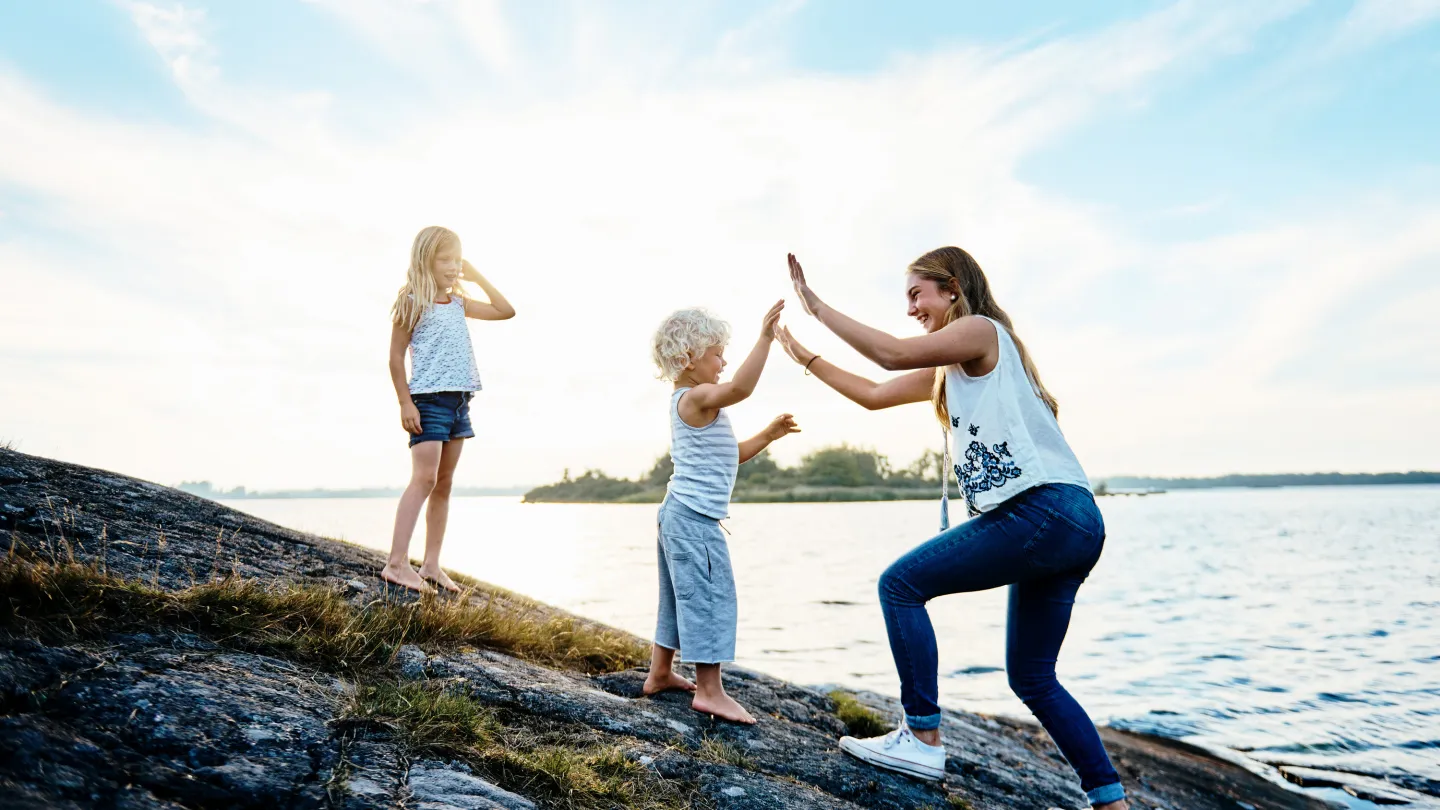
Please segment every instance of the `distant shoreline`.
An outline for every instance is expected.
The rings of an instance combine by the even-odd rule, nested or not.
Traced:
[[[1440,484],[1440,472],[1420,472],[1356,474],[1330,473],[1233,475],[1204,478],[1176,478],[1116,476],[1096,481],[1092,486],[1097,495],[1149,495],[1184,489],[1235,488],[1278,488],[1282,487]],[[737,487],[731,501],[738,503],[802,503],[912,500],[932,500],[938,498],[939,483],[930,483],[922,487],[896,487],[874,486],[857,487],[835,486],[821,487],[803,486],[775,489]],[[551,485],[526,492],[525,503],[658,503],[663,497],[665,489],[653,487],[610,497],[561,485]],[[963,498],[957,488],[952,488],[952,498]]]
[[[1209,477],[1175,477],[1112,476],[1102,480],[1112,490],[1123,490],[1155,488],[1167,490],[1228,487],[1263,488],[1306,486],[1390,485],[1397,484],[1440,484],[1440,472],[1412,471],[1408,472],[1366,473],[1296,473],[1274,474],[1237,474]]]
[[[1113,495],[1144,491],[1222,488],[1277,488],[1281,487],[1440,484],[1440,472],[1414,471],[1383,473],[1328,473],[1254,474],[1188,478],[1180,477],[1113,476],[1094,482],[1097,488],[1102,482]],[[926,500],[938,497],[938,483],[922,487],[803,487],[758,491],[737,490],[734,502],[816,502]],[[178,489],[214,500],[285,499],[396,498],[404,491],[401,487],[376,488],[255,491],[240,487],[227,490],[216,489],[207,482],[184,482]],[[529,503],[654,503],[663,498],[663,487],[616,498],[567,498],[536,494],[536,487],[514,486],[510,487],[457,487],[452,495],[463,497],[486,496],[524,496]]]

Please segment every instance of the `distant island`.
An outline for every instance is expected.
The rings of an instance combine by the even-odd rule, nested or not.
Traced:
[[[895,470],[884,454],[843,444],[822,449],[806,456],[794,467],[780,467],[765,453],[740,466],[733,501],[738,502],[815,502],[938,499],[942,456],[938,451],[928,451],[908,467]],[[1406,484],[1440,484],[1440,472],[1414,471],[1387,473],[1322,473],[1244,474],[1193,478],[1115,476],[1095,481],[1092,488],[1097,495],[1157,494],[1172,490],[1231,487],[1273,487]],[[528,503],[655,503],[661,501],[674,466],[668,453],[659,458],[649,472],[634,479],[614,478],[599,470],[586,470],[581,476],[571,477],[567,469],[561,481],[528,490],[522,499]],[[952,489],[952,496],[960,497],[958,489]]]
[[[927,451],[908,467],[895,469],[884,454],[843,444],[822,449],[808,455],[795,467],[780,467],[766,452],[740,467],[734,497],[735,502],[821,502],[897,500],[931,500],[939,497],[941,453]],[[1117,476],[1096,480],[1092,487],[1097,495],[1157,494],[1173,490],[1231,487],[1253,488],[1354,485],[1440,484],[1440,472],[1415,471],[1379,473],[1333,473],[1234,474],[1210,477],[1171,477]],[[614,478],[593,468],[572,479],[567,469],[561,481],[538,487],[455,487],[455,496],[522,496],[526,503],[659,503],[674,467],[668,453],[660,457],[648,472],[634,479]],[[395,498],[404,492],[402,487],[335,489],[250,490],[245,487],[219,488],[209,481],[185,481],[175,488],[212,500],[338,498]]]
[[[793,467],[780,467],[765,451],[739,467],[733,498],[735,502],[819,502],[901,500],[925,500],[938,498],[942,455],[929,450],[904,469],[894,469],[887,457],[875,451],[842,445],[818,449]],[[668,452],[656,461],[649,472],[635,479],[612,478],[600,470],[588,470],[573,479],[567,469],[561,481],[532,489],[524,494],[524,503],[655,503],[662,500],[674,466]]]

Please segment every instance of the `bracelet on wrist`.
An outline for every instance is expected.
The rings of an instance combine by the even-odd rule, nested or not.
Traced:
[[[810,367],[816,360],[820,358],[820,355],[816,354],[805,364],[804,371],[805,375],[813,376],[810,371]]]

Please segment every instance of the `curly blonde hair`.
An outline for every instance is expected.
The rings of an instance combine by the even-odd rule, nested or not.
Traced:
[[[710,347],[727,345],[731,334],[730,325],[703,308],[688,308],[674,312],[663,321],[655,332],[652,342],[652,358],[660,371],[660,378],[670,382],[676,380],[688,364],[701,355]]]

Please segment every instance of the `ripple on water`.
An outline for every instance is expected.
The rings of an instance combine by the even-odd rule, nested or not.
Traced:
[[[950,673],[950,677],[967,676],[1002,672],[1004,668],[992,666],[976,665],[958,669]]]

